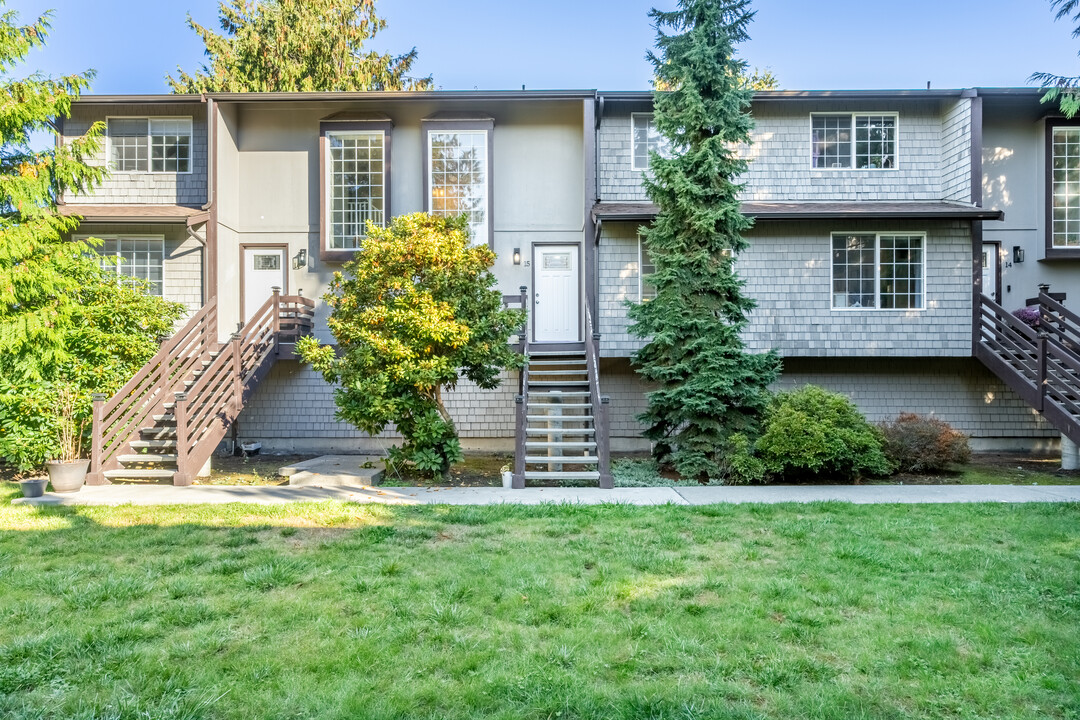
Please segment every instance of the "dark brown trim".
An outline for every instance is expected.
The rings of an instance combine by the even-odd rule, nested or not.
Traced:
[[[283,250],[282,267],[284,280],[280,295],[288,295],[290,248],[287,243],[240,243],[239,248],[239,292],[240,322],[246,322],[245,293],[245,273],[246,265],[244,256],[247,249],[278,249]]]
[[[208,126],[210,144],[209,153],[210,178],[209,217],[206,232],[206,238],[204,278],[205,286],[204,296],[208,302],[219,295],[217,282],[219,250],[218,241],[218,151],[219,125],[222,120],[218,103],[210,101],[210,119]]]
[[[972,270],[972,311],[971,320],[972,324],[971,345],[971,351],[973,358],[980,343],[981,328],[982,288],[982,256],[983,234],[982,222],[976,220],[971,226]]]
[[[531,242],[531,267],[530,310],[535,308],[537,262],[536,249],[542,247],[575,247],[578,253],[579,262],[578,269],[579,276],[577,306],[579,318],[578,329],[578,339],[573,341],[536,341],[535,312],[529,312],[530,326],[528,330],[531,336],[530,344],[542,347],[570,343],[581,343],[584,331],[583,286],[582,280],[584,272],[583,263],[583,243],[550,241]]]
[[[57,151],[61,150],[64,144],[64,126],[65,118],[62,114],[55,117],[55,127],[54,146]],[[64,188],[61,187],[57,197],[56,204],[60,206],[65,204]]]
[[[846,207],[838,207],[841,203],[827,205],[823,203],[779,203],[775,204],[751,202],[742,204],[742,213],[761,222],[774,221],[830,220],[851,219],[984,220],[1004,220],[1004,211],[969,206],[965,204],[927,204],[909,209],[899,207],[894,203],[848,203]],[[657,213],[657,207],[648,203],[611,203],[617,207],[594,206],[592,213],[594,219],[616,221],[651,221]]]
[[[971,153],[970,163],[971,203],[976,206],[981,206],[983,201],[982,186],[983,116],[982,98],[977,96],[970,99],[971,105],[970,121],[971,131]]]
[[[597,163],[596,158],[596,99],[586,99],[583,103],[583,155],[585,183],[584,230],[582,242],[583,263],[585,272],[585,293],[593,308],[598,306],[598,252],[597,243],[591,241],[596,237],[596,224],[591,211],[597,201],[596,192]]]
[[[1045,212],[1045,233],[1044,258],[1052,260],[1057,259],[1080,259],[1080,248],[1054,248],[1053,243],[1053,132],[1056,127],[1080,127],[1080,118],[1071,120],[1059,117],[1048,118],[1045,124],[1045,152],[1044,157],[1045,173],[1045,194],[1044,198]]]
[[[487,203],[488,247],[494,251],[495,202],[493,176],[494,178],[494,118],[480,118],[469,120],[445,120],[437,118],[424,118],[421,122],[423,193],[423,211],[431,213],[430,200],[430,165],[429,136],[433,129],[437,131],[467,130],[472,131],[485,131],[487,135]]]
[[[1003,276],[1001,255],[1002,247],[1002,242],[995,240],[987,240],[983,239],[980,246],[979,259],[981,272],[982,249],[989,245],[995,246],[995,256],[996,260],[995,265],[995,292],[992,298],[996,303],[1001,304],[1002,282]],[[980,285],[982,275],[980,271]]]
[[[327,206],[329,198],[329,189],[327,181],[328,165],[328,150],[327,133],[357,131],[382,132],[384,137],[383,158],[383,189],[384,223],[392,216],[391,197],[392,146],[393,124],[390,120],[382,119],[360,120],[356,119],[340,120],[327,119],[320,122],[319,144],[319,257],[324,262],[340,263],[349,261],[357,253],[355,249],[332,249],[328,247],[328,229]]]

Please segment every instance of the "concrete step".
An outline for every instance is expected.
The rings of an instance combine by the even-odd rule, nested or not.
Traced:
[[[526,464],[594,464],[598,463],[598,457],[592,456],[526,456],[525,460]]]
[[[577,442],[557,441],[526,441],[525,446],[527,450],[542,449],[546,448],[553,449],[570,449],[595,450],[597,446],[596,441],[581,441]]]
[[[578,436],[595,435],[595,428],[562,428],[540,427],[527,427],[525,430],[527,436],[531,435],[536,436],[549,436],[553,435],[568,436]]]
[[[175,473],[175,469],[118,469],[106,471],[102,474],[110,480],[115,479],[153,479],[164,478],[171,479]]]
[[[524,474],[526,481],[532,479],[538,480],[545,479],[552,479],[556,480],[563,479],[580,479],[599,480],[599,471],[553,471],[549,472],[535,471],[526,471]]]
[[[119,462],[126,465],[131,464],[170,463],[176,463],[179,455],[173,454],[156,454],[145,453],[139,454],[122,455],[117,458]]]

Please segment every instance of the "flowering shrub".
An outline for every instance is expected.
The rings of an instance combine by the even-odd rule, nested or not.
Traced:
[[[1030,327],[1035,328],[1039,327],[1040,317],[1040,312],[1037,306],[1029,306],[1013,311],[1012,315]]]

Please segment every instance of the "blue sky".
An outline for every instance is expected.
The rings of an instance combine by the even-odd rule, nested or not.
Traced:
[[[742,46],[741,55],[753,65],[772,69],[784,89],[924,88],[929,80],[935,88],[1022,85],[1034,70],[1080,75],[1079,41],[1071,39],[1069,24],[1053,22],[1048,0],[910,0],[876,3],[853,0],[757,0],[751,41]],[[433,75],[437,87],[444,89],[595,88],[611,90],[647,89],[651,72],[643,56],[655,38],[646,13],[655,4],[667,9],[674,0],[379,0],[378,7],[390,26],[373,40],[372,49],[397,53],[415,45],[419,52],[418,72]],[[56,11],[48,46],[32,55],[28,67],[54,74],[95,68],[98,73],[91,92],[105,93],[167,92],[164,77],[179,65],[190,72],[203,61],[201,42],[185,24],[187,14],[216,28],[217,0],[6,0],[26,20],[49,7]]]

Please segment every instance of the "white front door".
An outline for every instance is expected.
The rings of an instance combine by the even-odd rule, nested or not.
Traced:
[[[282,293],[286,292],[285,280],[286,248],[244,247],[243,252],[243,285],[242,289],[244,321],[248,322],[271,295],[273,286],[280,288]]]
[[[999,273],[1000,254],[1000,245],[997,243],[984,243],[982,247],[982,292],[992,299],[996,299],[998,290],[997,281]]]
[[[533,315],[534,342],[576,342],[580,340],[580,298],[579,247],[575,245],[533,245],[533,264],[535,275]]]

